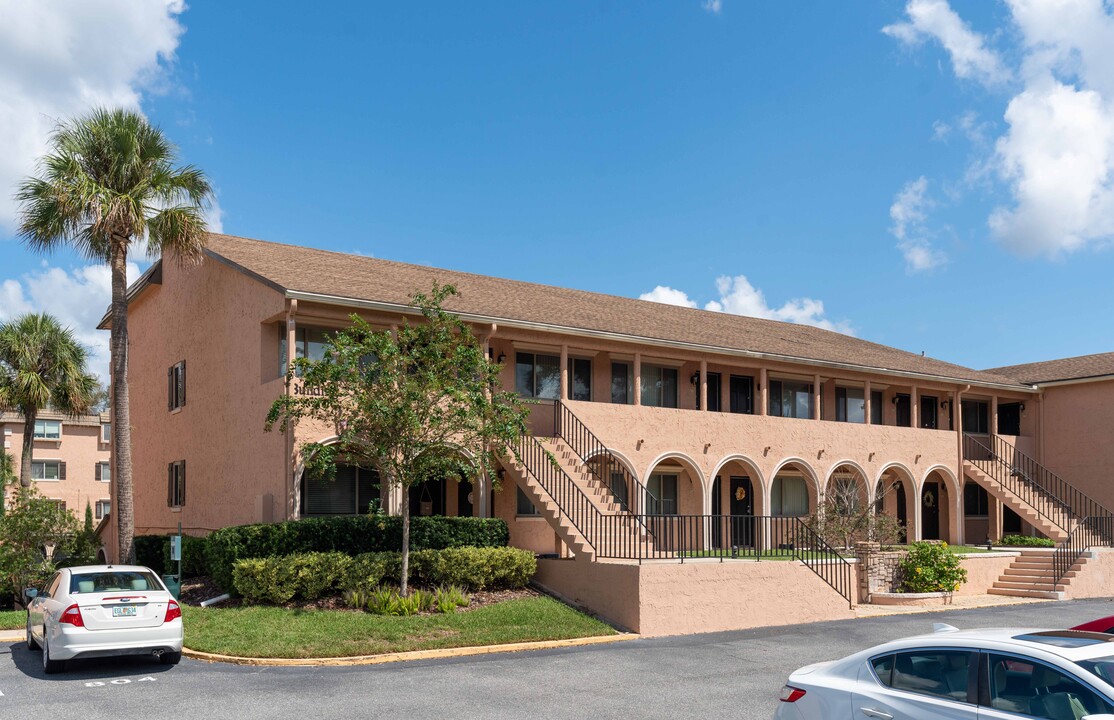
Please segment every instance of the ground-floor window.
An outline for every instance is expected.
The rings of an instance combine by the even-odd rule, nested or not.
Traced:
[[[374,509],[380,497],[379,488],[379,477],[377,471],[346,465],[338,465],[333,479],[303,475],[302,514],[307,516],[364,514]]]
[[[771,495],[771,514],[775,516],[783,516],[798,517],[808,515],[809,511],[809,501],[807,483],[803,477],[793,476],[777,476],[774,480]]]
[[[976,483],[970,481],[965,483],[964,488],[964,513],[966,517],[987,517],[989,514],[989,497],[987,491],[982,487]]]
[[[677,514],[678,500],[678,475],[669,473],[655,473],[650,476],[647,488],[651,496],[647,504],[648,514],[672,515]]]
[[[540,515],[538,509],[525,493],[520,488],[516,486],[516,516],[523,517],[531,517]]]
[[[95,503],[94,512],[94,516],[96,520],[100,520],[110,514],[111,502],[110,500],[99,500]]]

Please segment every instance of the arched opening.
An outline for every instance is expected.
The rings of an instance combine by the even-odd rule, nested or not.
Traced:
[[[807,517],[817,508],[819,499],[815,475],[810,467],[802,461],[786,461],[775,471],[771,483],[769,497],[769,514],[776,517]]]
[[[476,505],[479,493],[475,492],[473,483],[470,478],[474,470],[474,463],[462,451],[454,453],[454,463],[443,472],[426,478],[410,487],[409,494],[410,516],[453,516],[470,517],[476,514]]]
[[[873,538],[876,517],[873,508],[870,504],[869,487],[864,471],[855,463],[843,462],[834,466],[827,479],[823,502],[819,509],[811,515],[810,522],[813,527],[830,546],[849,549],[857,541]]]
[[[926,475],[920,491],[920,506],[921,540],[943,540],[954,544],[961,540],[961,528],[960,495],[954,476],[940,468],[935,468]]]
[[[658,458],[650,467],[645,479],[646,495],[642,505],[646,519],[646,525],[656,549],[680,552],[693,552],[706,550],[709,540],[710,530],[705,519],[705,493],[703,477],[695,463],[682,454],[668,454]]]
[[[317,476],[305,469],[301,477],[300,500],[300,516],[307,517],[366,514],[377,510],[381,505],[382,497],[378,472],[374,469],[361,467],[350,463],[343,456],[337,461],[334,477]]]
[[[636,512],[636,502],[638,491],[637,477],[632,467],[618,455],[613,453],[600,453],[589,458],[586,464],[591,471],[593,476],[609,489],[615,503],[622,509],[629,512]]]
[[[876,539],[883,544],[906,543],[916,538],[917,498],[915,481],[911,473],[900,465],[891,465],[884,468],[880,474],[875,488],[874,503],[876,515],[886,519],[877,523]]]
[[[716,549],[729,548],[753,548],[757,538],[756,516],[765,515],[766,507],[761,476],[756,466],[747,459],[739,456],[725,459],[713,474],[711,489],[711,513],[715,518],[711,527],[711,546]]]

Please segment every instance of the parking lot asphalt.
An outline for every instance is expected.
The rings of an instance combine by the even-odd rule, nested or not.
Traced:
[[[0,718],[42,717],[121,720],[162,716],[188,718],[430,718],[669,718],[706,716],[770,720],[777,705],[777,694],[789,672],[808,663],[833,659],[887,640],[931,631],[932,623],[947,622],[960,627],[1065,627],[1114,613],[1114,600],[1042,603],[880,617],[726,633],[647,639],[609,645],[374,666],[266,668],[212,664],[184,659],[177,667],[164,667],[145,657],[71,662],[66,674],[47,676],[42,673],[40,653],[17,643],[0,644]]]

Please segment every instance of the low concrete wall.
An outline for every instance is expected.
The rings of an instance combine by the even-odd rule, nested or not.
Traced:
[[[961,564],[968,572],[967,582],[963,583],[955,594],[960,596],[975,595],[986,595],[988,591],[1020,553],[1016,552],[993,552],[982,554],[976,554],[965,556],[961,559]]]
[[[536,581],[545,588],[625,628],[650,636],[687,634],[826,621],[855,617],[846,601],[808,568],[798,562],[700,561],[681,563],[646,563],[642,565],[576,560],[539,560]]]
[[[1114,550],[1106,549],[1095,549],[1077,576],[1071,579],[1066,589],[1066,597],[1072,599],[1106,597],[1114,596]]]
[[[952,604],[953,593],[946,592],[912,593],[901,593],[873,592],[872,597],[872,604],[879,605],[913,607],[933,607]]]

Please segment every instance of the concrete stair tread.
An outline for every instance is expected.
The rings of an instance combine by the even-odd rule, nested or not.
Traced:
[[[1023,597],[1056,600],[1062,600],[1064,596],[1064,592],[1054,591],[1030,590],[1003,588],[997,588],[991,587],[987,592],[988,594],[1018,597]]]

